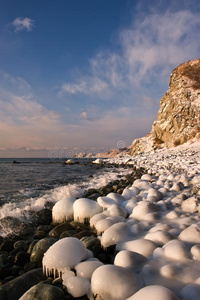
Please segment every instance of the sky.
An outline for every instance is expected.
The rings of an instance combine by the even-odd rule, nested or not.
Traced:
[[[160,99],[167,92],[170,73],[175,67],[184,62],[200,57],[200,0],[42,0],[0,0],[0,157],[37,157],[64,158],[80,152],[97,152],[130,145],[134,139],[145,135],[149,132],[158,112]]]

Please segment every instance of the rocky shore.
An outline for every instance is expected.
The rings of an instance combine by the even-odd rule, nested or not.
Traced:
[[[0,300],[16,300],[23,296],[23,294],[33,286],[35,287],[31,297],[25,299],[74,299],[67,291],[60,278],[46,277],[42,271],[42,258],[47,249],[57,241],[65,237],[75,237],[82,240],[86,240],[86,245],[94,254],[99,260],[106,264],[113,263],[115,252],[113,246],[104,251],[97,236],[97,232],[94,228],[90,228],[89,222],[84,224],[73,221],[67,222],[60,224],[56,224],[52,222],[52,208],[53,204],[47,201],[46,208],[39,211],[30,213],[30,219],[28,225],[16,218],[11,217],[7,217],[0,219],[0,228],[9,228],[11,232],[7,237],[0,237]],[[114,181],[98,189],[90,189],[85,191],[83,197],[91,199],[95,201],[100,196],[105,196],[111,192],[122,193],[125,188],[132,185],[134,180],[141,177],[145,172],[144,168],[136,168],[124,164],[125,167],[130,169],[130,173],[124,177]],[[78,299],[88,299],[86,296]],[[86,237],[91,237],[87,242]]]
[[[46,202],[46,207],[38,212],[30,212],[30,223],[26,224],[15,218],[7,217],[0,220],[0,227],[6,227],[11,229],[12,233],[0,239],[0,300],[7,300],[73,299],[136,300],[147,300],[147,294],[150,300],[160,300],[163,296],[167,300],[199,300],[200,290],[200,169],[200,143],[198,139],[193,144],[189,143],[178,147],[147,152],[136,156],[119,156],[108,159],[97,159],[95,163],[100,167],[105,165],[119,167],[124,166],[129,174],[111,182],[104,187],[86,190],[81,199],[69,198],[61,199],[54,205],[50,202]],[[74,248],[73,243],[79,243]],[[76,252],[80,246],[80,251]]]

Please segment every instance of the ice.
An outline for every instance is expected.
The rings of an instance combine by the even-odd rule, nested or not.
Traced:
[[[193,257],[193,259],[200,261],[200,245],[198,244],[196,245],[194,245],[191,249],[191,253]]]
[[[106,248],[112,245],[116,245],[116,244],[127,240],[132,237],[132,234],[129,225],[123,222],[121,222],[113,225],[104,231],[101,238],[101,243],[104,248]]]
[[[123,300],[127,298],[141,288],[142,285],[136,274],[128,270],[128,269],[113,265],[104,265],[96,269],[93,274],[91,280],[91,290],[94,295],[98,295],[98,299],[115,300]]]
[[[131,251],[136,252],[146,257],[150,256],[153,252],[157,246],[155,243],[149,240],[141,239],[135,239],[137,240],[132,240],[124,242],[118,243],[116,249],[119,250],[127,250]]]
[[[108,214],[105,212],[97,214],[95,214],[90,220],[90,226],[91,228],[96,226],[96,224],[97,222],[106,218]]]
[[[127,217],[127,211],[122,207],[118,205],[114,204],[112,204],[108,209],[108,211],[111,217],[112,216],[118,216]]]
[[[96,260],[79,261],[74,267],[77,275],[91,281],[92,298],[98,293],[98,299],[115,300],[121,299],[132,300],[182,300],[199,299],[200,285],[199,271],[200,267],[200,198],[200,171],[199,167],[200,159],[200,143],[191,147],[187,146],[160,150],[147,153],[142,153],[135,157],[126,158],[126,163],[133,166],[146,168],[146,172],[141,178],[134,181],[133,185],[125,188],[121,195],[110,193],[103,197],[99,197],[103,212],[93,210],[92,206],[87,206],[87,212],[82,212],[77,209],[75,220],[80,213],[80,221],[84,223],[84,218],[90,219],[90,226],[95,227],[103,248],[116,245],[114,254],[114,265],[105,265],[97,266],[101,263]],[[125,157],[114,157],[106,160],[102,159],[102,163],[108,163],[124,164]],[[138,280],[136,273],[140,275],[144,288]],[[88,258],[88,253],[83,260]],[[56,269],[56,265],[51,268]]]
[[[137,203],[139,204],[134,208],[133,209],[132,213],[130,217],[134,218],[135,219],[140,220],[144,219],[144,216],[149,213],[156,211],[156,205],[153,204],[148,202],[149,201],[142,201],[141,203]]]
[[[191,246],[196,245],[194,244],[200,243],[200,227],[196,224],[192,224],[192,225],[183,230],[178,237],[178,238]]]
[[[106,197],[98,197],[97,200],[98,204],[104,209],[108,208],[113,204],[115,204],[115,201],[109,197],[108,196]]]
[[[147,233],[144,238],[148,240],[150,240],[154,242],[159,246],[163,246],[164,245],[171,240],[172,240],[173,237],[167,232],[158,230],[159,231],[151,232]]]
[[[115,256],[114,265],[115,265],[130,269],[135,268],[139,265],[140,265],[145,262],[146,262],[146,258],[138,253],[132,251],[124,250],[122,251],[121,251]]]
[[[132,296],[125,300],[162,300],[178,300],[178,299],[174,293],[167,288],[163,286],[156,285],[152,285],[143,288],[136,293]]]
[[[190,254],[188,249],[183,242],[175,239],[170,241],[163,246],[163,252],[166,257],[170,259],[175,260],[182,262],[187,261],[189,258],[190,260]]]
[[[74,219],[75,221],[84,222],[85,219],[89,219],[93,216],[97,214],[102,212],[102,207],[96,202],[92,200],[85,198],[80,198],[75,201],[73,205],[74,213]]]
[[[82,262],[77,265],[76,266],[75,268],[77,276],[85,278],[89,280],[91,280],[91,277],[93,273],[96,269],[102,265],[104,264],[98,260],[90,261],[92,260],[88,260],[83,262]]]
[[[85,295],[89,295],[90,297],[90,282],[88,279],[76,276],[77,277],[68,277],[63,279],[63,285],[65,285],[66,286],[69,293],[75,298],[81,297]]]
[[[125,197],[124,197],[121,195],[113,192],[111,193],[110,193],[106,196],[114,200],[115,204],[119,204],[120,205],[121,204],[126,200]]]
[[[189,213],[197,212],[198,208],[198,199],[195,197],[191,197],[187,199],[182,202],[181,206],[183,211],[186,212],[191,212]]]
[[[42,263],[43,265],[43,270],[45,271],[46,275],[53,273],[55,277],[56,271],[57,271],[59,275],[66,269],[70,270],[70,269],[74,267],[81,261],[87,258],[88,253],[86,248],[83,243],[76,238],[71,237],[67,237],[62,239],[58,241],[50,247],[44,255]]]
[[[103,234],[101,233],[105,232],[105,230],[109,228],[115,223],[114,220],[106,218],[101,220],[100,220],[96,223],[95,227],[97,231],[98,234]]]
[[[76,199],[72,197],[70,198],[65,198],[61,200],[58,201],[54,206],[52,210],[52,216],[53,222],[61,223],[68,220],[73,219],[73,213],[74,215],[73,207],[73,203],[74,203]]]

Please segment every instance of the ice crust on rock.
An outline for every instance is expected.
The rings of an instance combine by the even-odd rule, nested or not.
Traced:
[[[113,204],[115,204],[115,201],[112,199],[108,197],[98,197],[97,199],[97,203],[104,209],[108,208]]]
[[[175,239],[170,241],[163,246],[164,255],[168,258],[173,260],[182,261],[187,261],[189,258],[190,260],[190,253],[188,249],[184,243],[178,240]]]
[[[194,213],[195,212],[198,210],[198,201],[195,197],[191,197],[187,199],[182,202],[181,206],[183,211],[186,212]]]
[[[132,251],[125,250],[118,252],[119,253],[115,256],[114,265],[115,265],[130,269],[135,268],[144,263],[148,259],[142,255],[138,253]]]
[[[50,247],[44,255],[42,263],[43,265],[43,269],[47,276],[52,273],[53,273],[55,278],[56,272],[57,271],[59,276],[65,269],[70,270],[70,269],[75,267],[81,261],[87,258],[88,253],[86,248],[83,243],[76,238],[72,237],[68,237],[62,239],[58,241]]]
[[[156,247],[157,247],[156,243],[153,242],[149,240],[145,239],[137,239],[135,240],[131,240],[117,244],[116,249],[119,250],[127,250],[131,251],[136,252],[146,257],[147,257],[152,254]]]
[[[120,205],[121,204],[126,200],[126,198],[119,194],[113,192],[111,193],[110,193],[106,196],[108,197],[112,199],[113,199],[113,200],[115,203]]]
[[[83,223],[86,218],[90,223],[90,227],[96,229],[98,237],[104,250],[112,245],[118,252],[113,255],[114,265],[104,265],[95,258],[87,259],[93,254],[86,249],[83,257],[71,264],[66,263],[61,266],[58,262],[64,258],[66,250],[61,251],[62,247],[55,247],[57,257],[46,255],[53,246],[48,249],[43,259],[43,267],[48,274],[62,271],[62,278],[72,285],[71,295],[76,291],[75,285],[80,286],[80,296],[82,292],[87,293],[87,287],[91,280],[91,290],[90,299],[94,299],[97,293],[97,299],[115,300],[119,299],[134,300],[191,300],[199,300],[199,294],[200,278],[199,274],[200,266],[200,198],[200,174],[200,141],[195,148],[189,148],[188,144],[175,148],[152,151],[148,153],[142,153],[136,157],[127,156],[127,164],[132,165],[136,168],[144,167],[147,171],[141,178],[134,181],[132,186],[128,185],[123,191],[121,195],[113,192],[99,198],[98,203],[89,199],[85,200],[78,199],[73,202],[73,217]],[[67,220],[69,211],[65,208],[65,204],[57,204],[54,209],[60,211],[60,219]],[[120,156],[106,160],[102,159],[100,163],[124,164],[125,158]],[[69,261],[73,262],[75,253],[72,249],[69,256]],[[145,286],[144,289],[135,272],[140,275]],[[129,289],[135,288],[130,294],[126,294]],[[72,268],[77,271],[72,272]]]
[[[200,227],[195,224],[192,224],[192,225],[183,230],[179,235],[178,238],[182,241],[192,246],[193,245],[200,243]]]
[[[118,244],[119,243],[127,240],[131,238],[132,236],[131,230],[129,225],[123,222],[118,222],[120,223],[113,224],[112,226],[105,230],[106,231],[102,234],[101,241],[101,245],[105,248],[109,247],[109,246]]]
[[[93,216],[97,214],[102,212],[102,207],[96,202],[92,200],[85,198],[80,198],[76,200],[73,205],[74,213],[74,219],[75,221],[84,222],[85,219],[89,219]]]
[[[75,277],[69,277],[65,279],[63,279],[63,283],[67,288],[68,292],[75,298],[78,298],[83,296],[86,295],[90,296],[90,282],[88,279],[81,277],[77,276]]]
[[[138,204],[138,205],[134,207],[132,213],[130,217],[134,218],[135,219],[140,220],[144,219],[145,215],[149,213],[155,212],[156,210],[156,205],[153,204],[147,201],[143,201],[139,203]]]
[[[143,286],[140,280],[137,275],[125,268],[113,265],[104,265],[95,270],[92,276],[91,281],[91,290],[93,295],[97,295],[98,300],[102,299],[111,300],[123,300],[129,297]]]
[[[159,246],[163,246],[164,245],[171,240],[172,240],[173,237],[167,232],[158,230],[159,231],[154,232],[150,232],[146,234],[144,238],[150,240],[154,242]]]
[[[174,293],[167,288],[163,286],[155,285],[149,285],[151,286],[147,286],[141,289],[136,293],[132,296],[125,300],[162,300],[179,300]]]
[[[65,198],[58,201],[53,207],[52,212],[52,216],[53,222],[57,223],[61,223],[68,220],[73,219],[73,213],[74,215],[73,207],[73,203],[74,203],[76,199],[72,197],[68,198]]]
[[[89,260],[82,262],[75,266],[75,271],[76,269],[77,276],[85,278],[89,280],[90,280],[93,273],[97,268],[103,265],[103,263],[98,260]]]

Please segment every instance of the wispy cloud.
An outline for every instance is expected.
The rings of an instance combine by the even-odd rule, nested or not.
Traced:
[[[90,121],[91,121],[90,117],[89,117],[87,112],[83,111],[85,112],[82,112],[80,116],[84,119]]]
[[[111,98],[120,91],[134,90],[155,84],[155,79],[158,79],[162,82],[166,82],[172,69],[179,64],[190,59],[198,58],[200,49],[199,43],[200,15],[187,10],[175,12],[170,12],[169,10],[164,13],[158,13],[154,12],[147,15],[142,19],[139,17],[133,20],[132,24],[127,28],[120,31],[118,38],[118,52],[113,52],[103,51],[99,53],[89,61],[89,68],[87,77],[84,75],[74,82],[68,82],[62,85],[61,92],[72,94],[84,94],[90,96],[96,96],[105,99]]]
[[[101,78],[96,76],[94,77],[84,76],[79,82],[75,83],[66,83],[62,85],[61,89],[61,93],[65,93],[76,94],[92,95],[96,95],[101,97],[103,94],[104,98],[108,98],[110,96],[110,92],[111,93],[107,82]]]
[[[34,25],[34,20],[26,17],[22,18],[24,17],[17,17],[11,24],[11,25],[16,33],[24,30],[29,32],[30,31],[33,29]]]
[[[1,151],[37,151],[46,151],[62,147],[64,149],[73,148],[77,146],[84,152],[84,149],[90,149],[94,147],[101,149],[106,147],[107,149],[116,147],[119,140],[124,140],[128,146],[134,137],[138,137],[146,133],[146,128],[150,127],[153,121],[152,117],[144,117],[133,118],[134,107],[121,107],[120,109],[110,110],[103,114],[98,113],[94,107],[89,107],[88,110],[81,113],[81,117],[77,115],[78,122],[74,125],[66,122],[62,119],[60,114],[54,111],[48,109],[40,104],[30,96],[17,96],[10,92],[0,90],[0,131]],[[92,127],[90,121],[92,121]]]

